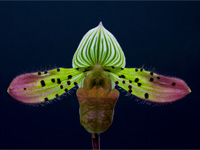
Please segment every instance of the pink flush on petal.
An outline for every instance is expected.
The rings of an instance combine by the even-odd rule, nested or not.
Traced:
[[[177,78],[168,77],[160,75],[159,75],[156,80],[153,80],[150,85],[152,86],[152,90],[154,91],[149,91],[149,93],[153,92],[152,95],[152,101],[160,103],[164,103],[171,102],[178,100],[182,98],[191,92],[191,91],[187,84],[182,80]],[[150,80],[151,82],[151,79]]]
[[[7,91],[11,96],[19,101],[23,102],[24,103],[34,103],[41,102],[40,98],[41,94],[37,93],[42,89],[39,89],[35,88],[41,86],[40,83],[42,78],[45,78],[41,76],[39,76],[35,73],[27,73],[29,74],[24,74],[17,77],[12,81]],[[34,93],[36,94],[33,94]]]

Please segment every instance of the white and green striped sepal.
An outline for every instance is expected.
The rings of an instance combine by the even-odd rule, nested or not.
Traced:
[[[73,68],[86,67],[92,66],[99,65],[103,67],[106,66],[121,67],[125,67],[125,57],[123,52],[119,44],[114,36],[109,31],[104,28],[101,22],[100,23],[97,27],[96,27],[90,30],[85,34],[80,43],[74,55],[72,63]]]

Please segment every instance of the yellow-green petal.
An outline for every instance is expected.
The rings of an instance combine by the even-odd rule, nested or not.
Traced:
[[[58,68],[59,69],[55,69],[43,72],[31,73],[24,74],[17,77],[12,81],[8,89],[8,93],[14,98],[21,102],[26,103],[39,103],[51,100],[58,97],[67,92],[72,88],[80,83],[81,83],[84,78],[83,68],[74,69]]]
[[[146,71],[144,69],[130,68],[125,68],[115,73],[109,72],[108,73],[113,82],[123,88],[128,92],[142,99],[148,100],[154,102],[163,103],[172,102],[182,98],[191,92],[190,88],[187,85],[183,80],[176,78],[169,77],[157,74],[152,72]]]

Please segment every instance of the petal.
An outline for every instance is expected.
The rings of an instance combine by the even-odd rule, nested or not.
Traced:
[[[49,71],[34,73],[29,73],[21,75],[15,78],[11,83],[8,89],[8,93],[14,98],[21,102],[26,103],[38,103],[48,101],[60,96],[61,95],[68,91],[83,80],[84,76],[85,75],[81,72],[81,68],[80,70],[74,69],[70,69],[61,68],[57,69],[54,69]]]
[[[116,73],[108,72],[108,73],[113,81],[117,84],[123,88],[128,92],[142,99],[148,100],[154,102],[163,103],[172,102],[182,98],[191,92],[191,91],[187,84],[182,80],[177,78],[169,77],[153,73],[154,72],[145,71],[144,69],[130,68],[126,68]]]

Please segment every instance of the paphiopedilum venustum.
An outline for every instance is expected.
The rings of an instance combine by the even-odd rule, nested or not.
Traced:
[[[127,92],[145,100],[158,103],[166,103],[175,101],[182,98],[192,91],[183,80],[176,78],[168,77],[144,70],[143,68],[125,68],[126,59],[122,50],[119,44],[113,35],[103,27],[102,22],[96,27],[87,32],[81,41],[74,55],[72,63],[73,68],[58,68],[42,72],[24,74],[17,77],[12,81],[8,89],[9,94],[18,101],[31,104],[46,102],[56,98],[67,92],[74,87],[78,85],[77,95],[80,106],[80,121],[82,125],[88,132],[92,133],[94,138],[96,134],[99,134],[107,130],[112,123],[113,119],[113,114],[114,108],[119,96],[119,93],[115,86],[119,86],[126,90]]]

